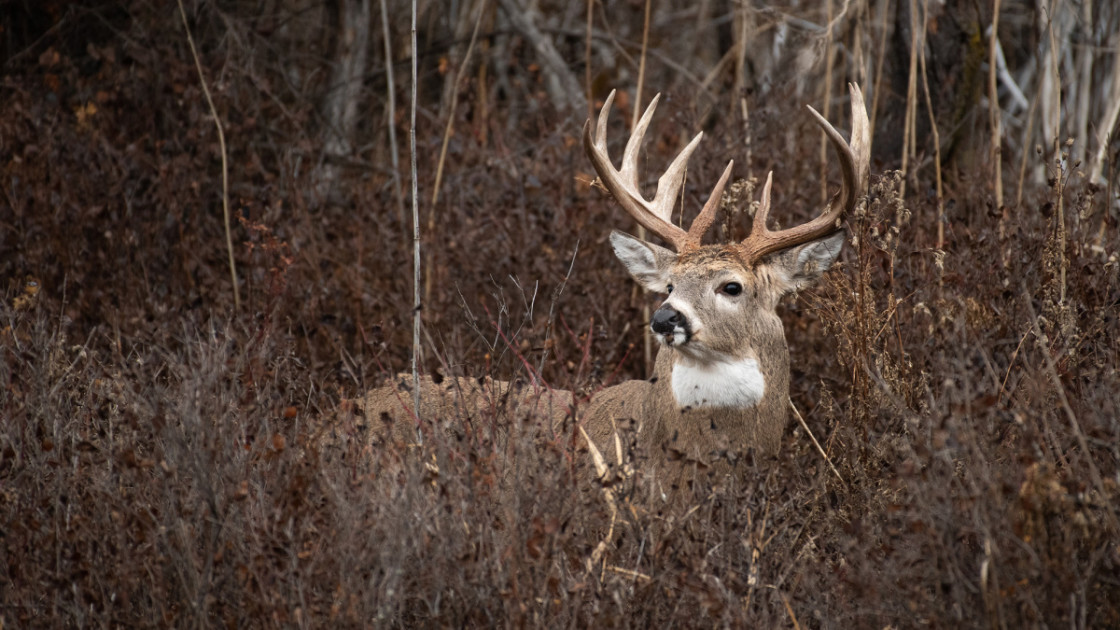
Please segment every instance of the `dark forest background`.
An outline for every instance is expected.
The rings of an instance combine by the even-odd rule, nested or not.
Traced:
[[[662,93],[643,157],[649,185],[698,129],[705,132],[682,197],[688,221],[730,158],[736,165],[716,237],[744,238],[758,182],[774,170],[774,218],[785,226],[812,217],[840,176],[805,104],[848,130],[847,82],[863,86],[873,127],[872,187],[866,207],[848,218],[849,245],[827,279],[782,306],[793,361],[791,396],[805,423],[790,422],[781,454],[747,478],[694,489],[686,506],[663,501],[638,471],[613,477],[610,499],[573,470],[582,453],[572,435],[519,440],[517,430],[423,453],[368,447],[346,401],[408,366],[412,354],[411,5],[395,0],[133,1],[8,0],[0,15],[0,627],[239,626],[859,627],[1120,627],[1120,325],[1116,122],[1120,111],[1120,8],[1109,0],[626,1],[472,0],[417,3],[416,128],[424,373],[520,379],[534,371],[553,386],[585,392],[648,372],[643,309],[657,298],[640,293],[609,251],[608,232],[637,226],[597,188],[579,139],[584,121],[617,89],[612,136],[616,156],[635,112]],[[518,426],[520,418],[488,417],[494,426]]]

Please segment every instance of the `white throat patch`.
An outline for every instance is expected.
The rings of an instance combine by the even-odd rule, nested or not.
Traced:
[[[758,361],[753,358],[730,362],[720,362],[702,365],[679,361],[674,364],[672,371],[672,388],[678,405],[683,408],[713,407],[742,408],[752,407],[761,400],[765,392],[765,380],[759,369]]]

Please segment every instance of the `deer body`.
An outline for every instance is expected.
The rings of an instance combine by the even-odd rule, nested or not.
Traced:
[[[597,391],[585,405],[573,407],[572,391],[536,389],[524,383],[464,377],[446,378],[438,385],[429,376],[421,379],[421,416],[427,421],[444,420],[443,431],[449,433],[466,431],[461,421],[469,417],[477,421],[488,416],[521,419],[557,427],[576,419],[599,450],[607,452],[616,433],[626,427],[632,428],[641,451],[648,453],[674,452],[705,463],[726,456],[736,457],[752,448],[757,454],[770,455],[778,451],[787,416],[788,376],[788,352],[784,344],[772,344],[773,362],[767,363],[765,350],[759,360],[751,357],[747,371],[735,366],[700,369],[674,349],[662,346],[658,354],[653,375],[648,380],[631,380]],[[399,374],[396,385],[373,389],[356,403],[373,425],[384,424],[394,439],[408,444],[416,439],[416,424],[412,413],[411,376]],[[769,365],[777,369],[768,384],[759,366]],[[737,391],[744,394],[737,399],[717,398]]]
[[[728,165],[705,206],[687,232],[671,223],[671,212],[683,181],[685,163],[703,134],[698,134],[662,175],[654,200],[644,199],[639,189],[636,163],[642,138],[657,102],[655,97],[627,144],[621,170],[616,170],[605,152],[607,120],[614,94],[606,101],[593,137],[589,120],[584,130],[584,146],[605,187],[637,221],[672,246],[672,250],[614,230],[609,238],[615,254],[642,288],[668,296],[653,315],[649,326],[660,346],[653,375],[649,379],[628,381],[596,392],[585,406],[574,406],[572,393],[492,380],[451,377],[438,384],[426,377],[421,384],[421,414],[425,418],[461,419],[479,411],[505,409],[518,418],[540,419],[554,427],[575,419],[600,451],[607,451],[621,425],[636,427],[638,444],[649,454],[671,451],[705,463],[750,452],[776,454],[789,413],[789,351],[776,309],[780,298],[815,281],[836,259],[844,243],[839,221],[864,193],[868,172],[870,143],[867,116],[859,88],[852,86],[852,141],[847,143],[827,121],[812,111],[839,155],[844,185],[821,215],[808,223],[775,233],[766,228],[772,178],[768,177],[749,238],[740,243],[702,245],[700,239],[713,219],[732,166]],[[383,418],[403,440],[416,437],[409,377],[398,377],[399,386],[374,389],[358,404],[368,417]]]

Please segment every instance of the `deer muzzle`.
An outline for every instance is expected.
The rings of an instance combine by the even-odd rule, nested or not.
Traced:
[[[664,304],[653,313],[650,325],[652,331],[665,343],[669,345],[679,345],[686,342],[690,336],[691,332],[688,319],[679,311],[668,304]]]

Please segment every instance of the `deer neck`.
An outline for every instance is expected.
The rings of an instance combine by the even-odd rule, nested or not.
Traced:
[[[655,368],[656,384],[662,391],[661,400],[671,400],[677,409],[698,411],[703,409],[746,412],[776,405],[784,408],[789,386],[789,359],[788,348],[783,335],[774,339],[764,338],[751,345],[750,350],[736,357],[728,357],[713,361],[698,361],[670,347],[660,348]]]
[[[757,356],[730,358],[711,363],[696,362],[684,356],[677,356],[673,362],[670,375],[671,389],[678,407],[697,409],[706,407],[740,409],[756,407],[766,393],[766,379],[760,368]]]
[[[665,347],[660,350],[655,371],[658,384],[665,388],[680,409],[753,409],[766,400],[788,396],[788,379],[789,359],[787,346],[783,343],[770,343],[761,345],[738,357],[728,357],[713,361],[697,361],[670,347]]]
[[[659,351],[652,391],[647,401],[648,417],[654,421],[648,438],[655,444],[662,444],[703,457],[718,452],[752,448],[764,453],[774,453],[778,451],[788,415],[789,373],[789,353],[783,337],[753,345],[753,352],[741,357],[700,365],[671,347],[662,347]]]

